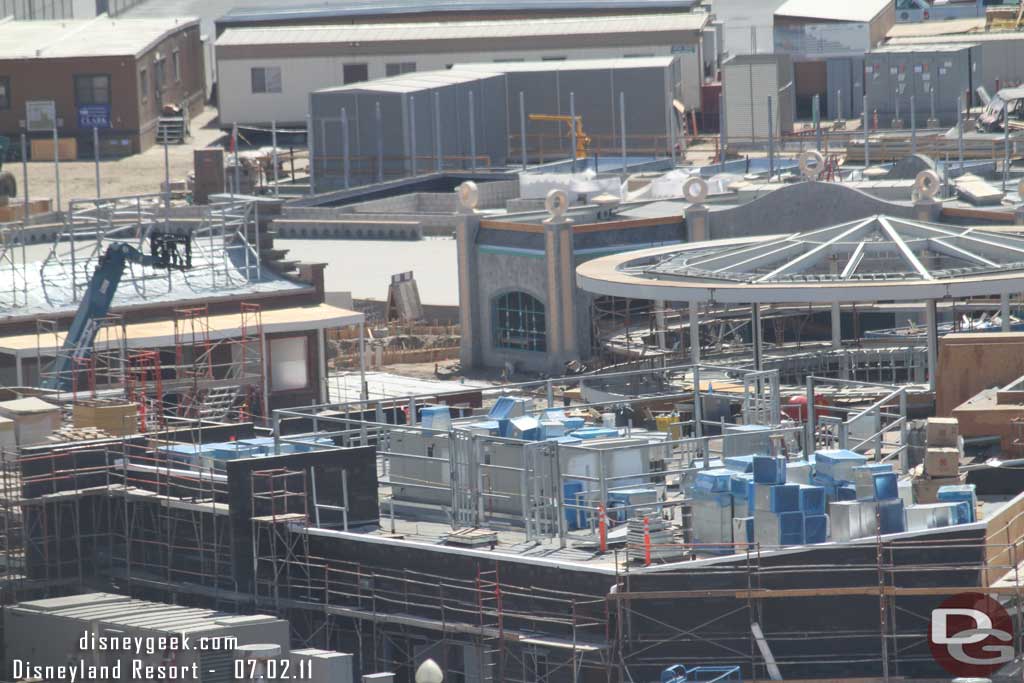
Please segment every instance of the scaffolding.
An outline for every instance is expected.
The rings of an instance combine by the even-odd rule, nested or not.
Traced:
[[[37,354],[40,382],[50,379],[50,385],[58,387],[56,396],[59,401],[62,397],[61,386],[72,386],[70,399],[95,398],[99,392],[120,391],[126,384],[126,362],[128,357],[125,322],[121,314],[109,314],[90,323],[96,328],[95,340],[88,356],[74,355],[78,353],[76,349],[65,349],[63,345],[65,335],[56,319],[40,318],[36,319]],[[56,377],[56,367],[68,367],[71,374],[70,382],[66,382],[66,377]],[[62,365],[59,361],[64,357],[69,361]]]
[[[164,195],[151,194],[121,197],[70,201],[66,222],[57,233],[41,263],[29,263],[26,254],[26,243],[36,239],[33,226],[16,225],[0,230],[0,312],[21,313],[37,310],[72,309],[80,302],[99,260],[110,246],[122,241],[146,253],[151,239],[160,234],[190,235],[191,269],[181,273],[135,263],[128,263],[116,303],[132,300],[145,301],[165,298],[174,291],[186,291],[199,296],[238,289],[263,279],[260,248],[258,207],[254,201],[241,199],[209,206],[166,207]]]

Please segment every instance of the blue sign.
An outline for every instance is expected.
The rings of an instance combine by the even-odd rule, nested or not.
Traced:
[[[102,128],[106,129],[111,127],[110,118],[110,106],[102,104],[95,104],[93,105],[80,105],[78,108],[78,126],[83,129]]]

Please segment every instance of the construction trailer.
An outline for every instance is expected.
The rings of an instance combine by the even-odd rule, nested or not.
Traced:
[[[981,52],[978,44],[964,44],[936,45],[889,45],[878,48],[866,54],[864,70],[868,107],[872,115],[877,111],[880,126],[886,127],[897,118],[910,128],[910,98],[913,97],[916,125],[922,128],[933,115],[943,125],[955,125],[958,116],[957,109],[958,98],[966,98],[980,82],[976,75],[982,72]]]
[[[795,97],[793,64],[789,55],[781,54],[737,55],[723,64],[723,103],[726,113],[726,134],[728,144],[764,144],[768,141],[769,129],[774,137],[792,132],[795,114]],[[772,103],[771,116],[771,128],[769,128],[769,97]]]
[[[532,162],[563,158],[571,154],[572,142],[563,125],[529,120],[531,114],[577,115],[582,117],[583,130],[591,138],[590,154],[620,156],[622,148],[622,135],[625,131],[626,151],[629,156],[665,156],[671,154],[672,142],[682,129],[682,113],[673,106],[674,102],[682,103],[684,88],[701,85],[690,79],[684,81],[682,65],[678,56],[666,56],[607,59],[459,64],[452,69],[504,74],[506,117],[509,134],[509,163],[519,162],[522,157],[521,128],[525,127],[527,159]],[[522,98],[522,118],[520,114],[520,94]]]
[[[885,45],[889,46],[914,47],[928,52],[936,45],[951,47],[967,46],[977,49],[972,49],[972,82],[973,88],[984,87],[990,95],[1005,87],[1024,82],[1024,33],[1017,31],[987,31],[981,32],[940,34],[921,36],[892,37]],[[981,104],[976,92],[971,91],[972,105]],[[975,69],[973,62],[978,62]]]
[[[316,192],[335,190],[349,186],[446,169],[482,169],[502,166],[506,163],[507,134],[505,90],[501,74],[484,75],[478,72],[434,71],[315,91],[310,96],[313,177]]]

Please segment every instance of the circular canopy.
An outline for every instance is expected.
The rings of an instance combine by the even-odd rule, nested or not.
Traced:
[[[576,270],[579,287],[592,293],[657,300],[768,303],[859,301],[905,301],[1024,292],[1024,238],[980,229],[933,224],[881,215],[802,233],[710,241],[619,254],[586,262]]]

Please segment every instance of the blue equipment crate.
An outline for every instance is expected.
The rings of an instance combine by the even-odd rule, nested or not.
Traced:
[[[587,427],[572,431],[569,435],[582,439],[590,439],[611,438],[619,436],[619,431],[615,429],[599,427]]]
[[[503,396],[498,398],[488,414],[488,418],[500,420],[507,419],[526,414],[527,410],[526,400],[521,398],[515,398],[507,396]]]
[[[770,487],[770,508],[772,512],[781,513],[800,512],[800,485],[796,484],[780,484]]]
[[[821,515],[825,514],[827,502],[825,488],[820,486],[800,485],[799,492],[799,510],[806,515]]]
[[[828,516],[824,514],[818,515],[806,515],[804,518],[804,542],[808,544],[823,543],[828,540]]]
[[[956,504],[956,518],[954,522],[956,524],[966,524],[974,521],[974,508],[967,501],[958,501]]]
[[[874,500],[890,500],[899,498],[897,474],[891,472],[881,472],[873,474]]]
[[[694,488],[708,492],[720,493],[731,492],[731,485],[732,471],[723,468],[721,469],[708,469],[699,471],[696,476]]]
[[[893,499],[877,501],[877,505],[879,522],[879,531],[883,534],[899,533],[906,530],[903,500],[898,499],[892,500]]]
[[[815,471],[820,474],[828,476],[837,481],[853,481],[853,468],[864,465],[867,461],[866,457],[852,451],[844,449],[831,449],[827,450],[820,450],[815,452]]]
[[[835,497],[837,501],[853,501],[857,500],[856,489],[852,484],[844,484],[836,486],[836,495]]]
[[[800,545],[804,543],[804,515],[800,511],[779,513],[780,545]]]
[[[752,476],[737,473],[732,475],[730,482],[730,490],[734,497],[745,499],[747,498],[749,492],[749,488],[748,484],[752,484]]]
[[[752,472],[754,455],[744,455],[740,456],[733,456],[724,458],[725,467],[735,472],[748,473]]]
[[[786,482],[786,461],[784,457],[770,456],[762,456],[758,455],[753,457],[753,468],[752,470],[755,483],[772,484],[782,484]]]
[[[939,487],[937,494],[937,500],[940,502],[963,502],[968,504],[969,510],[969,522],[976,522],[976,488],[974,484],[964,484],[962,485],[950,485]]]
[[[569,417],[564,420],[565,428],[566,432],[568,432],[579,429],[583,428],[585,425],[585,420],[580,417]]]
[[[583,499],[584,482],[576,480],[570,480],[563,483],[563,497],[565,506],[564,511],[568,530],[577,530],[586,527],[589,521],[587,512],[569,505],[576,506],[585,504]]]
[[[524,440],[539,440],[541,434],[540,421],[532,416],[524,415],[516,417],[510,419],[509,434],[510,437]]]

